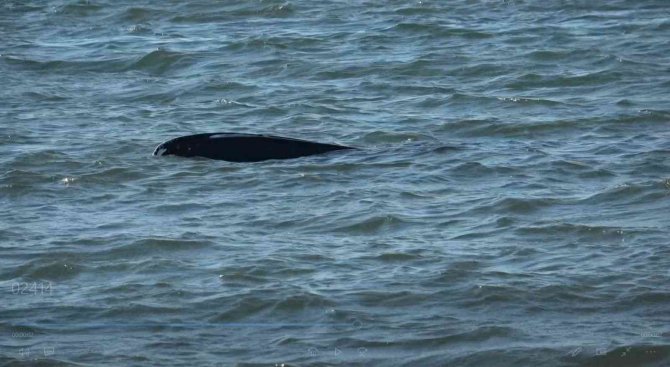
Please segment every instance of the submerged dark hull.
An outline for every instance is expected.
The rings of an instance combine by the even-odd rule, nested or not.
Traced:
[[[338,150],[355,149],[347,146],[320,143],[296,139],[265,135],[226,133],[207,133],[180,137],[164,142],[157,147],[153,154],[158,156],[165,155],[173,155],[185,157],[202,157],[233,162],[255,162],[274,159],[289,159],[325,153]]]

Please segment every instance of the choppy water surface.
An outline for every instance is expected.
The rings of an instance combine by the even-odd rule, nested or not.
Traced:
[[[460,366],[666,366],[670,364],[670,8],[668,1],[273,1],[4,1],[0,5],[0,344],[0,360],[8,365],[146,366],[273,365]],[[245,164],[149,155],[159,142],[181,135],[219,131],[264,133],[358,146],[363,150],[290,160]]]

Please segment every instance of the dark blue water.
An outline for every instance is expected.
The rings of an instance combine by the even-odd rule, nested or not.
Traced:
[[[670,360],[670,4],[666,1],[273,1],[4,1],[0,8],[0,365],[81,366],[669,366]],[[363,149],[291,160],[245,164],[150,155],[159,142],[181,135],[218,131],[271,134],[355,146]]]

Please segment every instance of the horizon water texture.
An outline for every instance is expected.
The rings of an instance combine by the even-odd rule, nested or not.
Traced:
[[[663,0],[560,1],[556,0],[354,1],[259,0],[249,1],[32,1],[2,0],[0,8],[0,366],[670,366],[670,2]],[[206,132],[260,133],[355,146],[362,149],[289,160],[242,163],[150,155],[159,143],[178,136]]]

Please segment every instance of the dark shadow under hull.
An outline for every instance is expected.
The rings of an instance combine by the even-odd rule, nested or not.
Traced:
[[[160,144],[152,154],[157,156],[172,155],[187,157],[202,157],[233,162],[255,162],[274,159],[289,159],[326,153],[330,151],[356,149],[351,147],[313,142],[304,140],[265,135],[226,133],[206,133],[179,137]]]

